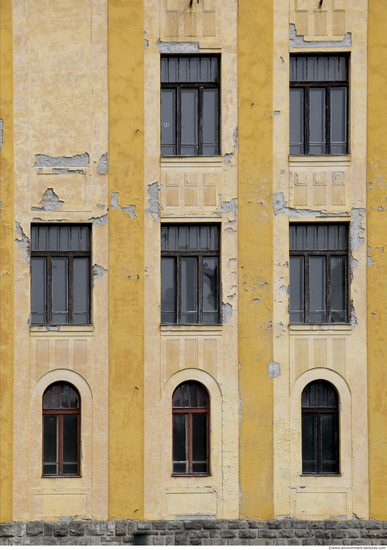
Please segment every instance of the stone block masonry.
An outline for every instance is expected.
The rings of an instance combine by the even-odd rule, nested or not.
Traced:
[[[320,546],[343,545],[350,546],[383,545],[387,544],[387,523],[370,520],[326,521],[277,520],[265,521],[229,520],[201,520],[195,519],[188,521],[179,520],[173,521],[125,521],[113,522],[89,520],[76,521],[13,523],[0,524],[0,545],[131,545],[135,544],[160,545],[206,545],[211,546],[224,545],[247,545],[262,546],[269,545],[302,546],[307,545]]]

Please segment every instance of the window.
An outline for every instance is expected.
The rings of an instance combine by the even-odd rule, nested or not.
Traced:
[[[307,385],[304,389],[302,395],[302,470],[303,474],[339,474],[339,449],[338,396],[334,387],[329,383],[322,380],[318,380]]]
[[[215,225],[162,225],[161,230],[161,322],[167,324],[219,324],[219,227]]]
[[[43,476],[76,476],[80,475],[80,401],[79,395],[76,389],[70,385],[64,382],[59,382],[51,385],[46,390],[43,397]]]
[[[172,401],[173,405],[173,474],[182,475],[209,475],[209,400],[207,390],[200,384],[192,381],[188,381],[178,386],[174,392]]]
[[[290,103],[289,107],[290,149],[290,155],[340,155],[348,153],[348,58],[344,55],[333,55],[305,56],[295,55],[290,57]]]
[[[344,224],[295,224],[290,226],[290,270],[289,305],[290,323],[348,323],[348,227]]]
[[[219,96],[219,56],[167,56],[161,58],[161,155],[199,156],[204,155],[220,155],[219,145],[220,141],[219,114],[220,107]]]
[[[91,274],[90,263],[91,259],[90,246],[90,227],[86,225],[45,225],[32,225],[31,264],[31,320],[32,324],[63,325],[81,325],[90,323],[90,284]]]

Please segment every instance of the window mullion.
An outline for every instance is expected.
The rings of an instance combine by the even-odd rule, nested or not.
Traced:
[[[203,155],[203,86],[200,86],[198,90],[198,145],[198,155],[201,156]]]
[[[176,320],[177,324],[181,324],[181,257],[180,255],[176,255]]]
[[[309,124],[310,126],[310,90],[309,86],[305,86],[304,89],[304,154],[308,156],[310,148],[309,146],[310,132]]]
[[[332,291],[331,284],[331,257],[328,253],[326,256],[326,321],[327,323],[331,322],[331,295]]]
[[[188,471],[191,475],[193,473],[192,460],[193,454],[192,447],[193,443],[192,430],[192,413],[187,414],[188,420],[188,438],[187,436],[188,442]]]
[[[63,476],[63,415],[59,415],[58,438],[58,473]]]
[[[309,255],[305,253],[304,268],[304,322],[309,322],[309,304],[310,300],[309,293]]]
[[[326,144],[325,146],[326,150],[326,154],[331,154],[331,115],[330,117],[331,109],[331,89],[328,85],[326,88],[326,103],[325,107],[326,115],[326,122],[325,126],[326,130]]]
[[[317,413],[317,473],[322,473],[322,431],[321,427],[322,417],[320,413]]]
[[[46,292],[46,323],[50,325],[52,324],[52,266],[51,255],[48,254],[46,257],[47,258],[46,265],[46,275],[47,279]]]
[[[196,297],[197,302],[198,306],[198,322],[199,324],[203,324],[203,255],[199,255],[198,258],[198,284],[197,282],[198,293]]]
[[[74,281],[73,258],[73,254],[71,253],[69,254],[68,271],[68,306],[67,304],[68,310],[68,323],[73,325],[74,319],[73,321],[74,297]]]
[[[177,86],[176,89],[176,107],[175,105],[176,111],[176,152],[179,157],[181,154],[181,86]]]

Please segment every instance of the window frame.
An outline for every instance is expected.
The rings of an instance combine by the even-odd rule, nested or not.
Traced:
[[[217,236],[218,248],[216,251],[212,250],[189,250],[161,251],[160,260],[160,269],[161,267],[161,260],[163,257],[176,258],[175,282],[176,292],[175,298],[176,306],[176,323],[167,322],[160,320],[160,325],[187,326],[217,326],[221,325],[221,294],[220,290],[221,270],[220,225],[212,223],[192,224],[187,223],[181,224],[177,224],[165,223],[160,226],[168,227],[173,226],[180,227],[184,226],[188,228],[193,225],[200,227],[204,226],[217,227]],[[197,299],[198,323],[185,323],[181,321],[182,302],[181,285],[181,259],[184,257],[198,257],[197,284]],[[217,299],[218,317],[216,323],[203,322],[203,257],[218,257],[217,295]],[[162,313],[160,305],[160,315]]]
[[[53,383],[48,386],[43,393],[42,398],[42,477],[47,478],[78,478],[82,477],[81,472],[81,400],[80,393],[74,385],[66,381],[61,380]],[[63,418],[66,416],[77,416],[77,422],[78,435],[77,439],[77,473],[63,473]],[[44,461],[44,416],[54,416],[58,417],[58,450],[58,459],[57,463],[49,463]],[[58,408],[44,409],[44,398],[47,392],[57,385],[60,385],[60,399],[61,401],[62,389],[62,384],[70,387],[76,393],[78,400],[78,408]],[[50,474],[44,473],[44,465],[58,464],[58,473],[54,474]],[[51,396],[51,404],[53,400],[53,393]]]
[[[178,385],[174,390],[172,394],[172,470],[171,477],[207,477],[211,476],[210,461],[211,452],[210,449],[210,402],[209,393],[206,387],[201,383],[195,380],[187,380]],[[185,473],[178,472],[178,473],[173,472],[173,466],[174,462],[173,457],[173,447],[174,435],[173,418],[178,415],[187,415],[187,444],[188,466],[189,472]],[[206,452],[207,472],[193,472],[192,467],[193,443],[192,438],[193,434],[192,423],[192,417],[199,414],[206,415]],[[191,401],[191,392],[190,390],[191,384],[195,384],[203,390],[206,396],[207,402],[207,407],[174,407],[173,402],[173,397],[176,391],[186,384],[189,386],[188,394]],[[182,393],[180,396],[180,404],[182,401]]]
[[[80,223],[58,224],[42,224],[38,223],[31,226],[31,235],[33,228],[45,227],[48,229],[47,238],[47,242],[49,242],[49,232],[52,227],[58,228],[63,227],[88,227],[88,250],[76,251],[32,250],[32,241],[31,244],[31,265],[30,269],[31,275],[31,325],[36,326],[87,326],[92,324],[92,249],[91,251],[92,237],[91,224]],[[68,282],[67,293],[68,299],[68,323],[52,323],[52,257],[64,257],[68,258]],[[89,286],[88,313],[89,318],[88,323],[74,323],[74,258],[89,258],[89,273],[88,282]],[[44,323],[32,321],[32,258],[41,257],[46,258],[46,270],[45,303],[46,307],[45,316],[46,318]]]
[[[221,156],[221,61],[221,56],[218,54],[202,54],[197,55],[187,54],[187,58],[195,57],[199,59],[206,57],[206,58],[217,57],[218,61],[218,80],[214,82],[160,82],[160,107],[162,102],[162,89],[176,89],[175,112],[175,126],[176,154],[165,154],[161,153],[162,141],[162,131],[161,108],[160,109],[160,153],[162,158],[175,157],[185,157],[192,158],[207,156]],[[181,91],[192,89],[198,90],[197,114],[198,120],[198,151],[196,155],[185,155],[181,153],[182,129]],[[217,127],[218,151],[215,155],[203,155],[203,89],[218,89],[218,123]],[[180,54],[167,54],[160,57],[160,64],[162,58],[177,58],[184,57]]]
[[[331,382],[321,379],[314,380],[305,386],[301,394],[301,450],[302,476],[313,477],[341,477],[340,462],[340,400],[339,393],[336,388]],[[337,453],[337,472],[322,472],[322,438],[321,417],[325,414],[335,415],[335,424],[334,428],[335,444],[335,449]],[[317,471],[315,472],[304,472],[303,465],[304,461],[304,450],[302,442],[303,429],[302,426],[304,417],[309,414],[317,414],[316,431],[316,459]],[[305,407],[302,404],[302,397],[305,390],[314,384],[319,384],[321,383],[326,384],[332,388],[336,395],[337,401],[337,405],[334,407],[325,406]]]
[[[304,257],[304,270],[303,274],[304,278],[303,301],[304,309],[303,313],[304,321],[290,321],[291,310],[289,300],[289,325],[300,325],[311,324],[315,325],[332,324],[349,324],[350,315],[349,306],[350,269],[349,230],[349,224],[345,223],[311,223],[293,223],[289,224],[289,233],[290,227],[309,226],[321,226],[325,225],[329,228],[331,226],[346,226],[346,250],[302,250],[290,249],[290,238],[289,241],[289,271],[290,269],[290,257],[295,256]],[[325,273],[326,291],[325,303],[326,309],[326,320],[321,322],[315,321],[311,321],[309,316],[310,312],[309,306],[310,302],[309,279],[309,264],[310,256],[326,257]],[[332,302],[331,267],[331,256],[337,256],[341,257],[345,256],[346,260],[344,281],[345,285],[344,289],[345,295],[345,306],[346,321],[330,321],[332,310],[331,306]],[[290,280],[289,282],[289,298],[290,296]]]
[[[349,53],[341,52],[336,55],[345,57],[347,76],[346,80],[336,81],[291,81],[289,77],[289,93],[292,88],[304,89],[303,110],[303,143],[304,153],[290,153],[290,135],[289,138],[289,156],[340,156],[349,154],[349,106],[350,102],[349,91]],[[331,89],[339,87],[346,88],[347,92],[346,111],[346,136],[345,153],[331,153]],[[325,88],[325,153],[310,153],[310,88]],[[290,54],[290,57],[319,57],[332,56],[332,52],[327,52],[316,54]]]

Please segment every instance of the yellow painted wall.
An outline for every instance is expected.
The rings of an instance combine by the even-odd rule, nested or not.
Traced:
[[[12,520],[13,458],[13,373],[13,293],[14,285],[13,276],[14,272],[13,251],[14,244],[13,239],[14,226],[13,207],[14,162],[13,149],[13,86],[12,35],[12,0],[0,0],[0,121],[3,125],[3,143],[0,147],[0,278],[0,523]]]
[[[109,329],[110,351],[109,378],[109,414],[110,430],[109,453],[109,518],[143,518],[144,512],[144,364],[144,166],[144,63],[143,2],[139,0],[109,0],[109,198],[116,192],[118,204],[123,207],[134,205],[134,218],[119,208],[109,210]]]
[[[238,53],[239,73],[239,297],[240,318],[239,329],[239,358],[240,362],[239,379],[241,416],[240,433],[240,476],[241,496],[240,513],[243,518],[262,519],[273,518],[273,382],[268,374],[267,365],[272,360],[273,264],[272,234],[273,228],[272,187],[273,159],[273,0],[239,0],[239,49]]]
[[[387,520],[387,454],[385,450],[387,439],[387,398],[386,394],[387,382],[386,355],[387,327],[386,294],[387,272],[387,254],[386,245],[387,223],[386,179],[387,161],[387,145],[385,137],[385,130],[387,123],[386,96],[387,82],[387,67],[385,61],[387,53],[387,12],[378,0],[369,0],[368,57],[368,151],[367,182],[368,188],[367,205],[368,251],[367,286],[368,354],[369,454],[370,512],[370,517],[379,520]]]

